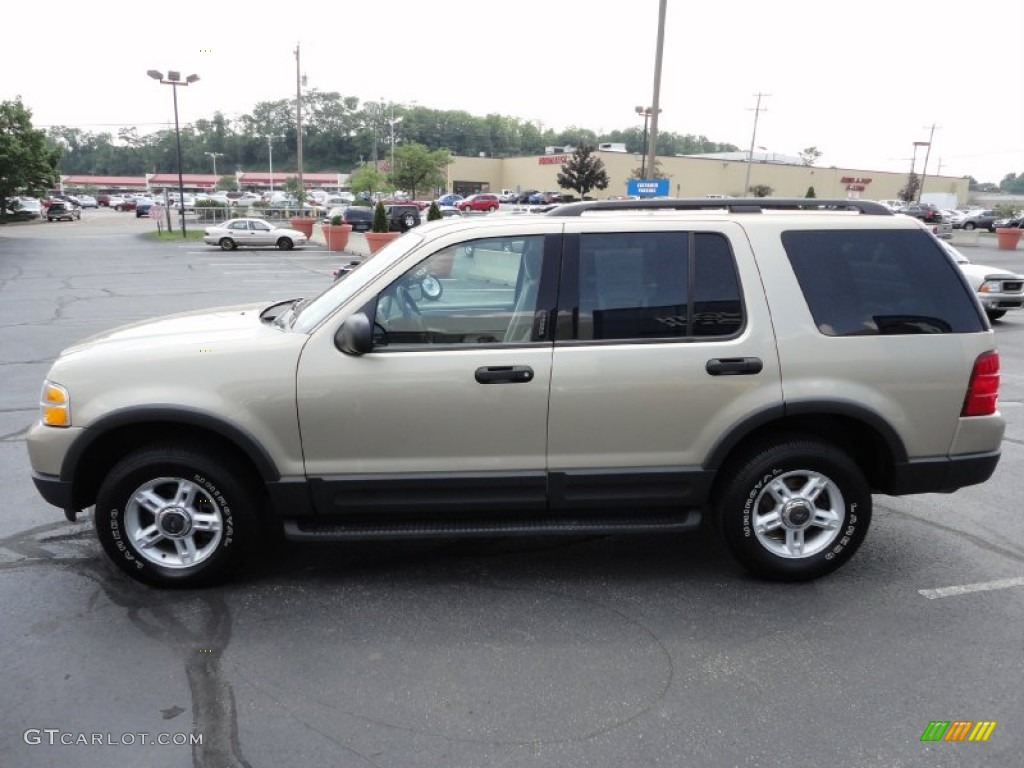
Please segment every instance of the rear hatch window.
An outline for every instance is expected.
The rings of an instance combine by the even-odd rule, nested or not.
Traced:
[[[935,333],[973,333],[987,330],[987,325],[968,286],[956,266],[931,236],[925,232],[902,230],[794,230],[783,233],[782,241],[814,320],[820,332],[828,336],[881,335]]]

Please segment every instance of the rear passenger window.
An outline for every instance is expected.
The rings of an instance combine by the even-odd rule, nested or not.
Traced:
[[[742,327],[742,313],[738,281],[732,251],[726,238],[718,234],[677,232],[635,233],[585,233],[580,240],[578,313],[575,324],[575,338],[583,340],[636,339],[659,339],[731,335]]]
[[[978,332],[985,328],[981,315],[954,264],[927,233],[915,231],[867,230],[831,230],[827,231],[792,231],[783,233],[782,241],[814,320],[821,333],[832,336]]]

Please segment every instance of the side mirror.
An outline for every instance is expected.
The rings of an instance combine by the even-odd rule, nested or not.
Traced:
[[[347,318],[335,334],[335,347],[345,354],[358,356],[371,352],[373,348],[372,335],[372,325],[367,315],[361,311]]]

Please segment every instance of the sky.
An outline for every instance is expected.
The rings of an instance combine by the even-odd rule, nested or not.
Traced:
[[[179,117],[183,125],[221,111],[230,119],[251,111],[258,102],[292,98],[296,89],[296,46],[309,87],[374,101],[515,117],[558,130],[574,125],[599,132],[643,126],[634,108],[653,105],[659,0],[495,0],[488,2],[402,0],[275,3],[247,0],[92,5],[75,0],[50,0],[44,13],[36,3],[5,3],[0,15],[5,29],[0,101],[21,97],[37,127],[64,125],[99,133],[133,125],[143,134],[173,125],[172,90],[147,77],[147,69],[200,75],[200,81],[179,91]],[[1007,173],[1024,174],[1024,41],[1020,0],[989,0],[977,9],[952,0],[835,2],[831,0],[733,0],[727,3],[668,0],[659,101],[661,131],[699,135],[745,149],[794,156],[811,145],[823,152],[817,166],[909,172],[916,142],[931,141],[927,172],[998,183]],[[922,173],[926,147],[918,150],[916,170]],[[762,111],[754,112],[760,92]]]

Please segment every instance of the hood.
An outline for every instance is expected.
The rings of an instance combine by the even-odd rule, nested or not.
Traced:
[[[62,352],[62,356],[70,355],[88,348],[114,344],[149,348],[172,339],[177,343],[205,343],[242,338],[266,327],[260,320],[260,313],[268,307],[267,302],[209,309],[167,316],[123,326],[83,339]]]
[[[1024,280],[1024,276],[1019,275],[1003,270],[985,265],[970,263],[958,263],[958,266],[975,290],[987,280]]]

